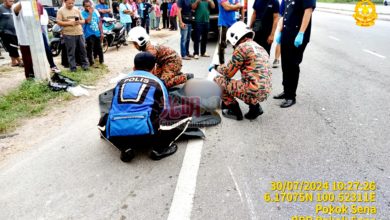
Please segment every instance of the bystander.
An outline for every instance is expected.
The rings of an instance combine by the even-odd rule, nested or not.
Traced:
[[[87,51],[87,55],[90,65],[94,65],[93,55],[99,56],[99,63],[101,64],[104,62],[103,53],[101,45],[104,37],[102,27],[102,22],[99,18],[99,16],[95,10],[91,6],[90,0],[84,0],[83,3],[84,10],[82,13],[82,15],[85,20],[85,24],[83,25],[84,35],[86,41],[87,47],[86,46]]]
[[[128,35],[131,29],[131,25],[132,21],[131,15],[133,14],[132,6],[130,5],[129,0],[123,0],[119,7],[120,17],[120,22],[125,26],[126,32],[126,36]],[[127,41],[126,43],[123,45],[127,45]]]
[[[192,0],[192,9],[195,10],[195,18],[194,33],[195,31],[194,40],[194,58],[197,59],[199,58],[199,42],[200,44],[200,53],[202,57],[208,57],[210,56],[206,53],[206,49],[208,40],[209,25],[210,9],[214,9],[215,7],[213,0]]]
[[[250,26],[255,33],[254,41],[256,42],[266,50],[270,56],[270,51],[272,43],[273,43],[279,16],[279,0],[255,0],[253,7],[254,10],[250,22]]]
[[[170,10],[170,22],[171,26],[170,30],[175,31],[178,29],[177,24],[178,7],[176,1],[177,0],[172,0],[171,5],[172,3]]]
[[[153,0],[151,7],[152,9],[149,13],[150,24],[150,28],[151,30],[155,30],[157,28],[156,25],[157,27],[156,22],[156,14],[155,7],[156,5],[155,0]]]
[[[180,47],[182,59],[186,60],[190,60],[189,46],[190,42],[192,25],[193,22],[192,15],[191,0],[178,0],[177,3],[177,9],[178,7],[177,13],[179,22],[181,38],[180,41]]]
[[[111,10],[109,6],[109,5],[106,4],[105,0],[99,0],[99,5],[98,3],[95,7],[96,9],[100,14],[101,18],[106,17],[110,17],[111,15]]]
[[[0,37],[2,41],[4,47],[8,53],[11,59],[11,66],[23,66],[23,64],[20,58],[18,50],[18,40],[17,35],[15,29],[11,8],[14,3],[14,0],[4,0],[3,4],[0,5]]]
[[[80,26],[86,22],[81,15],[80,11],[74,6],[74,0],[64,0],[65,5],[60,8],[57,13],[57,24],[63,27],[63,37],[65,44],[67,52],[67,56],[70,69],[70,71],[74,72],[77,70],[76,63],[76,47],[79,52],[81,65],[83,70],[87,70],[89,66],[86,53],[85,44],[85,40],[83,34],[82,26]]]
[[[236,16],[235,12],[243,7],[241,5],[238,0],[218,0],[219,6],[219,14],[218,21],[219,31],[218,50],[219,60],[220,64],[224,64],[225,60],[224,58],[225,48],[227,47],[226,36],[227,29],[233,25],[236,21]]]
[[[169,28],[169,13],[167,0],[163,0],[163,3],[162,3],[160,8],[162,12],[162,19],[163,25],[163,29]]]
[[[161,13],[160,6],[158,1],[157,0],[154,6],[154,8],[156,16],[156,30],[158,31],[162,30],[160,28],[161,15],[162,15]]]

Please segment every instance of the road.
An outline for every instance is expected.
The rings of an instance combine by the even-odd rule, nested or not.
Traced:
[[[178,213],[190,211],[191,219],[262,219],[290,219],[295,215],[315,216],[315,205],[331,203],[307,202],[264,202],[264,196],[270,189],[270,181],[320,181],[324,182],[345,181],[375,182],[376,203],[346,203],[347,207],[352,204],[375,206],[378,214],[356,216],[387,220],[390,215],[390,171],[388,163],[390,156],[389,122],[390,48],[389,44],[390,22],[377,21],[375,27],[363,28],[356,26],[352,17],[315,12],[313,17],[312,38],[306,50],[301,68],[301,75],[296,106],[286,109],[278,108],[280,102],[271,98],[262,105],[265,112],[259,119],[252,121],[245,120],[240,122],[224,119],[220,125],[206,129],[206,139],[179,142],[179,151],[172,156],[157,162],[148,159],[146,152],[140,152],[129,165],[119,161],[119,152],[99,138],[96,127],[98,118],[97,91],[90,97],[70,103],[69,110],[55,122],[55,128],[40,137],[29,139],[26,144],[30,146],[14,155],[0,165],[0,219],[168,219],[180,219],[172,205],[172,200],[183,206]],[[201,58],[197,61],[184,61],[184,72],[193,72],[198,79],[206,77],[210,59]],[[273,69],[273,94],[281,93],[281,69]],[[177,193],[187,182],[195,196],[182,199]],[[194,175],[183,175],[182,163],[196,163],[188,168],[196,171]],[[168,38],[168,44],[178,46],[178,36]],[[210,43],[208,49],[209,55],[215,50],[215,43]],[[198,171],[196,161],[196,151],[201,152]],[[241,103],[241,109],[245,112],[249,109]],[[184,155],[188,150],[195,150],[193,154]],[[320,216],[331,217],[320,212]],[[354,216],[350,213],[342,216]]]

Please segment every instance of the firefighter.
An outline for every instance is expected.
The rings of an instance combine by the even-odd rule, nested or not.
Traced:
[[[150,38],[145,29],[141,27],[136,27],[131,30],[129,36],[135,47],[140,51],[146,51],[150,53],[156,57],[156,67],[152,73],[163,80],[167,88],[171,88],[171,87],[185,83],[188,80],[194,77],[193,74],[184,74],[181,72],[182,64],[182,59],[178,53],[174,50],[168,47],[161,45],[154,45],[150,42]]]
[[[241,21],[232,25],[228,30],[226,36],[229,43],[233,45],[234,51],[231,60],[226,64],[218,65],[214,65],[210,68],[215,68],[221,75],[215,77],[214,80],[222,89],[222,112],[225,117],[237,120],[242,120],[243,116],[236,98],[240,99],[249,105],[249,112],[245,114],[245,118],[252,120],[256,118],[263,113],[260,102],[266,100],[271,90],[271,74],[269,62],[269,56],[265,49],[253,41],[254,36],[254,32]],[[232,79],[236,74],[239,69],[241,73],[241,79],[238,80]]]

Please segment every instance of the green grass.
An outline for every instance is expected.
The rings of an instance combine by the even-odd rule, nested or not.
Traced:
[[[4,96],[0,96],[0,134],[12,131],[20,124],[21,120],[42,114],[47,107],[49,105],[69,100],[73,98],[70,94],[64,91],[62,92],[55,92],[50,90],[47,82],[37,82],[33,80],[26,80],[16,89]],[[70,73],[69,71],[65,71],[62,73],[80,83],[88,85],[92,85],[105,74],[109,71],[106,66],[100,64],[100,68],[92,68],[88,71],[82,71],[80,70],[74,73]]]
[[[103,64],[95,64],[99,68],[90,67],[88,71],[84,71],[80,68],[75,72],[71,72],[68,70],[63,70],[62,74],[72,79],[81,84],[88,85],[92,85],[96,83],[104,74],[108,72],[107,66]]]

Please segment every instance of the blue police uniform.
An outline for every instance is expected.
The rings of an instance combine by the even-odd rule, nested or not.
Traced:
[[[285,99],[295,100],[300,70],[299,65],[302,61],[305,48],[310,39],[311,27],[311,18],[304,35],[302,44],[298,47],[295,46],[294,43],[296,37],[299,32],[303,18],[305,9],[312,8],[314,9],[316,4],[316,0],[285,0],[285,8],[283,16],[283,27],[281,35],[281,55],[283,76],[284,96]]]

